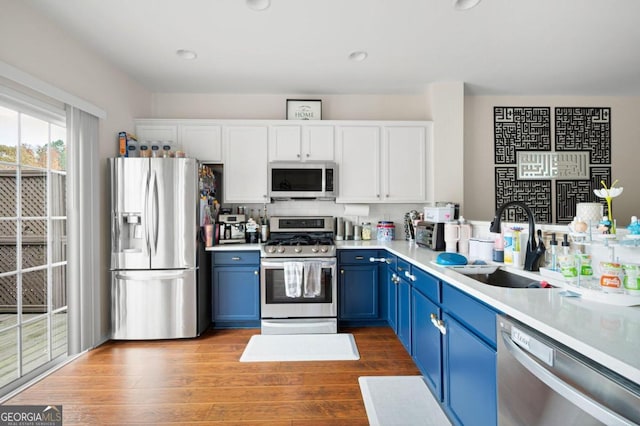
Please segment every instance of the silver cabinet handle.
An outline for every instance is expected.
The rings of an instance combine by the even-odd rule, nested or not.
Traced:
[[[447,330],[445,324],[443,320],[437,318],[436,314],[432,313],[431,312],[430,317],[431,321],[434,326],[435,327],[439,330],[441,334],[446,335]]]
[[[259,273],[256,269],[254,272],[254,275],[258,275]]]
[[[377,258],[371,257],[370,256],[369,261],[372,262],[389,263],[387,259],[385,258]]]
[[[236,256],[235,256],[231,258],[231,260],[236,261],[240,261],[241,259],[240,257]]]
[[[356,256],[355,259],[358,260],[362,260],[365,258],[362,256]]]
[[[408,271],[405,271],[405,277],[406,277],[412,281],[413,282],[417,281],[416,280],[416,279],[415,275],[410,274]]]
[[[617,414],[574,387],[559,378],[538,364],[512,341],[506,332],[502,332],[502,339],[507,349],[520,364],[536,377],[565,398],[603,423],[610,425],[630,425],[635,423]]]

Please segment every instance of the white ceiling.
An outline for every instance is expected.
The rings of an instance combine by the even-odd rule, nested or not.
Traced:
[[[451,0],[271,0],[271,8],[260,12],[249,9],[243,0],[26,0],[153,92],[331,94],[421,94],[430,83],[442,81],[464,81],[470,94],[539,95],[640,95],[640,0],[483,0],[476,8],[463,12],[454,10]],[[179,48],[197,51],[198,58],[192,62],[178,58],[175,53]],[[348,61],[349,52],[367,50],[368,58],[361,62]]]

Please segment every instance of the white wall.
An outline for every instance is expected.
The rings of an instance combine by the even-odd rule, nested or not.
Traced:
[[[282,94],[250,95],[216,94],[166,93],[154,93],[153,98],[152,116],[139,118],[198,118],[221,119],[286,119],[286,99],[322,99],[322,118],[326,120],[432,120],[432,112],[426,95],[304,95]]]
[[[100,311],[100,329],[101,340],[107,337],[109,332],[109,280],[108,276],[109,244],[109,200],[106,187],[107,181],[106,159],[117,154],[117,132],[121,130],[132,130],[134,117],[151,115],[151,94],[141,86],[61,28],[54,25],[44,17],[33,11],[23,2],[11,0],[0,0],[0,60],[73,95],[86,100],[107,112],[107,118],[99,122],[99,154],[101,161],[96,172],[100,177],[100,190],[103,195],[99,205],[101,229],[94,231],[101,242],[101,281],[99,285],[101,304],[96,309]]]
[[[640,97],[526,97],[466,96],[465,100],[464,143],[464,216],[478,220],[491,220],[495,212],[494,145],[493,110],[494,106],[548,106],[552,108],[559,107],[611,107],[611,121],[612,181],[619,179],[617,186],[624,187],[624,193],[613,201],[612,210],[619,226],[628,226],[631,215],[640,216],[640,177],[638,173],[638,141],[640,133]],[[553,136],[553,121],[551,135]]]

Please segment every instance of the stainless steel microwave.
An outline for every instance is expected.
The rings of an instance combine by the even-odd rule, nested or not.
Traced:
[[[270,162],[268,168],[268,185],[270,198],[275,199],[305,199],[334,200],[337,195],[337,181],[338,175],[337,164],[332,162]]]

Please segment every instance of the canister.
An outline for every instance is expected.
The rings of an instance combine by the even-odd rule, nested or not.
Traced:
[[[354,234],[353,235],[353,239],[356,240],[361,240],[362,238],[362,227],[359,225],[354,225],[353,230]]]
[[[632,295],[640,295],[640,265],[636,264],[623,264],[622,266],[624,273],[623,283],[625,291],[625,293]]]
[[[362,224],[362,240],[371,240],[372,233],[371,224],[370,222],[366,222]]]
[[[395,236],[395,226],[393,222],[387,221],[379,221],[377,227],[377,241],[392,241]]]
[[[620,263],[602,261],[600,264],[600,273],[601,271],[600,284],[601,288],[604,292],[611,293],[622,293],[623,289],[622,284],[622,267]]]

